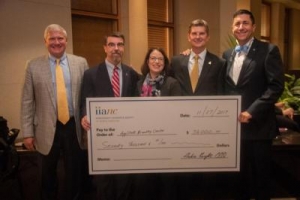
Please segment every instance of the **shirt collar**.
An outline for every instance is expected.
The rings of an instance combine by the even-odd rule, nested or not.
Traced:
[[[203,60],[204,60],[205,57],[207,52],[207,49],[204,49],[199,55],[198,53],[199,58]],[[190,61],[192,58],[193,60],[196,54],[191,50]]]
[[[49,53],[49,57],[50,61],[56,63],[57,58],[56,58],[50,54]],[[67,56],[66,57],[66,53],[64,53],[62,57],[58,59],[60,59],[60,63],[61,62],[65,60]]]
[[[112,69],[114,69],[115,65],[111,63],[107,60],[105,60],[106,66],[107,66]],[[121,63],[120,63],[116,65],[118,68],[119,69],[121,69]]]
[[[253,37],[244,45],[241,46],[247,46],[247,53],[251,47],[252,43],[253,43],[254,37]],[[238,43],[238,45],[239,45],[239,44]]]

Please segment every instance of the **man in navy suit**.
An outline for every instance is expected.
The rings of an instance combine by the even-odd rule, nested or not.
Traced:
[[[192,96],[215,95],[222,93],[221,77],[221,73],[226,64],[225,60],[222,59],[208,51],[206,46],[210,38],[208,23],[202,19],[196,19],[191,22],[188,29],[187,38],[191,45],[191,49],[187,50],[182,54],[175,56],[171,59],[171,74],[180,84],[182,96]],[[177,184],[179,184],[178,195],[173,192],[166,192],[166,199],[191,199],[195,196],[194,192],[201,193],[206,199],[211,198],[212,194],[206,189],[212,187],[215,181],[214,175],[197,173],[186,173],[178,175],[179,180]],[[192,75],[194,67],[198,67],[195,86],[193,86]],[[170,179],[169,183],[166,183],[166,190],[173,190],[171,185],[174,184],[173,178],[170,174],[169,180]],[[199,59],[195,59],[196,55]]]
[[[227,66],[224,78],[224,84],[225,94],[230,95],[241,95],[242,99],[242,105],[241,112],[238,117],[241,124],[241,149],[240,172],[238,173],[237,194],[237,199],[251,199],[250,192],[253,189],[254,199],[270,199],[270,174],[271,150],[272,140],[277,131],[274,105],[280,97],[284,87],[284,82],[283,65],[280,53],[278,47],[269,43],[259,41],[253,36],[256,26],[253,14],[247,10],[238,10],[233,16],[232,32],[238,43],[237,47],[224,52],[223,58],[227,60]],[[249,185],[252,178],[254,185]]]
[[[115,32],[105,37],[104,45],[104,49],[107,55],[105,61],[97,66],[85,71],[83,79],[82,96],[82,103],[81,110],[82,116],[81,125],[86,131],[90,129],[90,124],[87,119],[86,112],[86,97],[114,97],[118,96],[123,97],[130,97],[135,95],[136,86],[139,78],[138,73],[128,66],[122,63],[121,61],[124,51],[124,44],[125,40],[123,34]],[[131,175],[96,175],[97,187],[97,199],[106,200],[123,200],[130,199],[130,193],[133,181]],[[120,89],[118,95],[115,94],[113,84],[113,79],[114,68],[117,69],[119,76],[118,80]]]
[[[171,75],[179,82],[184,96],[215,95],[219,93],[220,87],[220,73],[222,68],[225,67],[225,61],[217,56],[207,51],[206,46],[210,38],[209,32],[209,28],[208,24],[205,20],[201,19],[197,19],[192,21],[189,27],[188,32],[187,38],[191,45],[191,49],[185,53],[175,56],[171,60]],[[190,76],[193,67],[195,62],[195,55],[198,55],[199,59],[197,64],[198,68],[198,80],[194,91],[193,92]]]

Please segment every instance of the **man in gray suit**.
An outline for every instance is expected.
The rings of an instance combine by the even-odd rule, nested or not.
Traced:
[[[67,34],[64,28],[56,24],[52,24],[45,28],[44,37],[44,41],[49,54],[35,58],[27,63],[24,86],[23,87],[21,109],[21,125],[25,147],[30,150],[37,150],[40,156],[41,182],[41,199],[57,199],[57,165],[62,152],[64,162],[65,188],[66,193],[63,199],[79,199],[81,195],[81,170],[83,153],[81,148],[83,147],[79,112],[79,104],[82,79],[84,72],[88,67],[87,59],[66,53],[67,39]],[[58,111],[58,100],[61,96],[65,96],[65,111],[62,112]],[[66,115],[66,121],[59,119],[58,112]],[[61,79],[64,79],[59,86],[58,75],[56,70],[60,70]],[[61,95],[59,87],[64,89],[64,95]]]

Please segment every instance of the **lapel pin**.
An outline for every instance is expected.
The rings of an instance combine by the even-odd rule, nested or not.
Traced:
[[[211,61],[209,61],[208,64],[211,65]]]

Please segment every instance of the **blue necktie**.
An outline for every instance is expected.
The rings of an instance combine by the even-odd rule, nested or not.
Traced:
[[[235,51],[238,53],[242,52],[247,53],[248,49],[248,46],[247,45],[243,45],[243,46],[238,45],[235,47]]]

